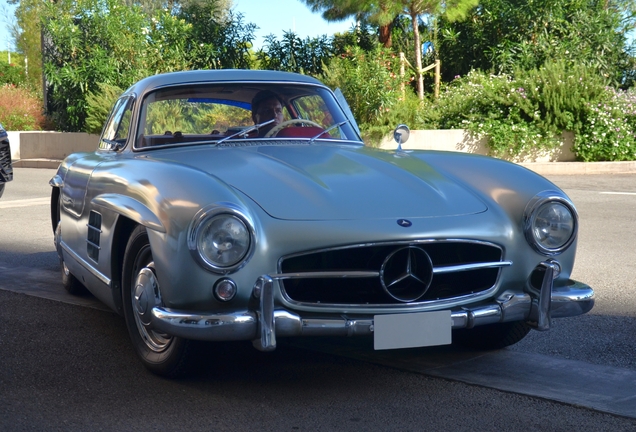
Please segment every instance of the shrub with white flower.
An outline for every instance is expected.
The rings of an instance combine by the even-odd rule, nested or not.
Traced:
[[[607,161],[636,160],[636,91],[632,89],[625,91],[608,88],[606,100],[601,102],[587,103],[587,120],[575,137],[574,150],[578,157],[585,161]]]

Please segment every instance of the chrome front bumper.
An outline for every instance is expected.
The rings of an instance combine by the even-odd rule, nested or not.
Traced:
[[[214,341],[252,340],[258,350],[269,351],[276,349],[276,337],[311,336],[352,336],[373,334],[374,317],[364,318],[308,318],[286,310],[276,310],[274,306],[273,279],[265,274],[258,279],[253,289],[253,296],[259,300],[258,309],[232,313],[210,314],[191,313],[158,307],[153,307],[150,326],[153,330],[175,336],[191,339]],[[589,286],[572,280],[565,286],[554,287],[553,282],[556,269],[552,263],[544,261],[545,271],[541,291],[527,293],[505,292],[491,303],[468,308],[464,307],[451,310],[452,328],[458,329],[511,321],[525,321],[537,330],[546,330],[550,328],[552,318],[568,317],[583,314],[591,310],[594,304],[594,292]]]

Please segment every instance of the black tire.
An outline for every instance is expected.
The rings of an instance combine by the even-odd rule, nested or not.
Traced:
[[[525,322],[519,321],[512,322],[500,323],[481,326],[470,329],[461,329],[453,332],[453,343],[466,347],[482,350],[489,350],[500,349],[514,344],[520,341],[527,335],[531,328]]]
[[[122,280],[122,301],[125,320],[134,348],[145,367],[152,372],[158,375],[170,378],[175,378],[183,376],[189,372],[196,354],[194,341],[159,333],[145,327],[142,322],[139,314],[135,309],[133,302],[133,293],[141,270],[150,269],[154,276],[154,263],[146,229],[142,226],[137,226],[129,238],[124,257]]]
[[[74,276],[70,272],[62,258],[60,258],[60,264],[62,280],[62,283],[67,292],[72,295],[77,296],[86,295],[88,292],[87,288]]]
[[[63,286],[68,293],[75,296],[86,295],[88,292],[87,288],[70,272],[61,255],[59,258]],[[56,201],[54,215],[55,213],[55,228],[54,233],[57,238],[61,238],[61,227],[60,223],[61,219],[60,211],[59,192],[57,198],[55,201],[52,193],[52,204]]]

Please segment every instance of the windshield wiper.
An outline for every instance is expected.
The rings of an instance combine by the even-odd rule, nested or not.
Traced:
[[[265,122],[258,124],[252,126],[248,128],[235,133],[216,142],[217,146],[218,145],[225,141],[241,135],[245,136],[255,130],[257,130],[262,127],[272,123],[277,119],[272,119]]]
[[[333,125],[326,129],[327,130],[322,131],[318,134],[310,139],[309,144],[313,143],[316,139],[324,134],[328,133],[332,130],[345,124],[345,123],[349,123],[349,119],[344,121],[340,122]]]

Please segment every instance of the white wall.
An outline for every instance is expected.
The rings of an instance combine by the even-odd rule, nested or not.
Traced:
[[[31,131],[27,132],[9,132],[9,137],[13,159],[48,159],[61,160],[70,154],[76,152],[93,151],[97,149],[99,136],[85,133],[70,133],[43,131]]]
[[[85,133],[39,132],[8,132],[10,141],[13,160],[40,159],[61,160],[73,152],[95,151],[98,145],[99,136]],[[466,152],[486,155],[488,152],[486,139],[475,140],[464,130],[458,129],[454,130],[412,130],[408,141],[401,146],[404,150],[417,149]],[[563,143],[559,149],[551,152],[537,152],[506,157],[506,159],[516,162],[532,162],[575,161],[575,156],[570,150],[573,140],[573,134],[565,132],[562,137]],[[381,141],[380,147],[384,149],[395,149],[398,145],[390,136]]]
[[[465,152],[488,155],[487,138],[475,139],[466,131],[459,129],[453,129],[451,130],[411,130],[410,137],[406,143],[402,144],[403,150],[413,150],[417,149],[451,151]],[[519,155],[509,155],[503,158],[516,162],[534,162],[573,161],[576,159],[574,154],[571,150],[574,136],[572,132],[565,132],[561,138],[562,144],[560,148],[550,152],[542,151],[526,153]],[[395,149],[397,144],[390,135],[384,139],[380,144],[380,148],[387,149]]]

